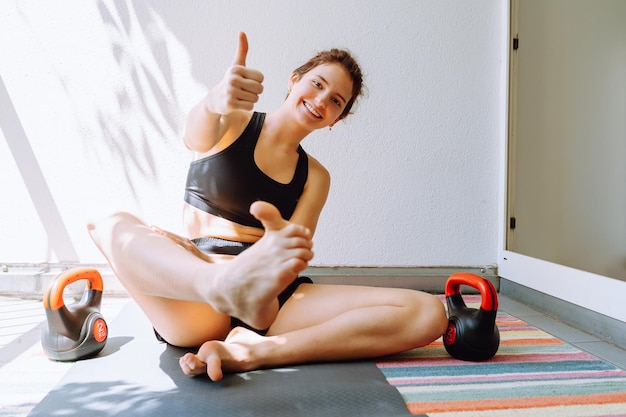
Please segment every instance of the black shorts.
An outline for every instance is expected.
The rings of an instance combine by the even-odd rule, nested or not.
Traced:
[[[239,254],[253,245],[252,243],[240,242],[211,237],[205,237],[191,240],[203,252],[209,254],[235,255]],[[300,285],[305,283],[312,284],[313,282],[309,277],[297,277],[285,290],[278,295],[279,308],[281,308],[297,289]],[[235,317],[231,317],[231,329],[240,326],[254,331],[262,335],[267,334],[267,329],[263,330],[255,329]],[[155,329],[156,340],[167,343]]]

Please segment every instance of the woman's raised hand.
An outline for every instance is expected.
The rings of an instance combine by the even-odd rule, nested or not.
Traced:
[[[212,112],[225,115],[237,110],[251,111],[263,90],[263,84],[264,76],[260,71],[246,67],[246,60],[248,49],[248,43],[246,33],[240,32],[238,38],[238,44],[233,64],[226,72],[222,81],[211,90],[207,97],[207,108]]]

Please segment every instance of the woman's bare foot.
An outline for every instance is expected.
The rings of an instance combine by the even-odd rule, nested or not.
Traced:
[[[270,339],[242,327],[238,327],[232,330],[224,342],[218,341],[209,341],[204,343],[199,349],[197,354],[189,353],[180,358],[179,363],[183,372],[187,375],[192,376],[206,374],[214,381],[221,381],[225,372],[243,372],[258,369],[257,360],[254,351],[255,346]]]
[[[220,312],[236,317],[254,328],[261,329],[268,328],[273,322],[278,311],[277,296],[308,266],[308,262],[313,256],[310,232],[307,228],[283,220],[278,210],[271,204],[259,201],[252,204],[250,212],[263,224],[265,231],[263,237],[250,248],[225,264],[227,269],[222,279],[218,279],[211,294],[212,298],[211,304]]]

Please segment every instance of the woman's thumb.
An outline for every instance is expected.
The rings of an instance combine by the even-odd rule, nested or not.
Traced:
[[[282,218],[278,209],[273,205],[267,202],[261,201],[255,201],[250,207],[250,212],[255,218],[261,222],[266,230],[279,230],[285,227],[289,223],[284,219]]]

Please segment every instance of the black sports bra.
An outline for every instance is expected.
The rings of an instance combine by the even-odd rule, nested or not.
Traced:
[[[304,188],[308,174],[308,156],[301,146],[298,147],[299,157],[294,175],[290,183],[284,184],[274,180],[261,171],[254,159],[254,152],[265,118],[265,113],[255,112],[241,136],[225,149],[216,154],[193,161],[190,165],[187,178],[184,200],[191,205],[199,209],[242,225],[262,228],[262,224],[249,213],[250,204],[259,200],[270,202],[276,206],[284,219],[290,219]]]

